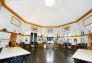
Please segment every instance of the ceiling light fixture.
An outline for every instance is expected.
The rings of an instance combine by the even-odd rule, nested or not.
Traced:
[[[55,4],[55,0],[45,0],[45,5],[48,6],[53,6]]]

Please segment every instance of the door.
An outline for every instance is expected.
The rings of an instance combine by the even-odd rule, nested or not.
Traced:
[[[37,33],[31,33],[30,42],[37,42]]]

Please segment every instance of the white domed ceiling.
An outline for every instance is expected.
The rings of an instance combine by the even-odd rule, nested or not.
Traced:
[[[75,21],[84,14],[91,9],[92,9],[92,0],[53,0],[52,5],[49,4],[49,5],[45,3],[47,1],[45,0],[5,0],[5,3],[13,10],[28,22],[29,22],[40,25],[45,26],[56,26],[64,24]]]

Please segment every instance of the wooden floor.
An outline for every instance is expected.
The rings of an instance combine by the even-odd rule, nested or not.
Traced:
[[[26,57],[26,62],[24,63],[74,63],[74,59],[72,58],[72,54],[73,55],[75,51],[71,50],[62,49],[56,48],[58,49],[49,49],[35,48],[31,48],[33,49],[28,49],[26,50],[31,51],[31,54],[27,56]]]

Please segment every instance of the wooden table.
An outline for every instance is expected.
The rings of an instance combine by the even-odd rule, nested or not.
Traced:
[[[84,62],[82,63],[92,63],[92,50],[82,49],[78,49],[72,57],[76,60],[78,60],[78,61],[74,63],[80,63]],[[81,62],[81,61],[82,61],[82,62]]]

